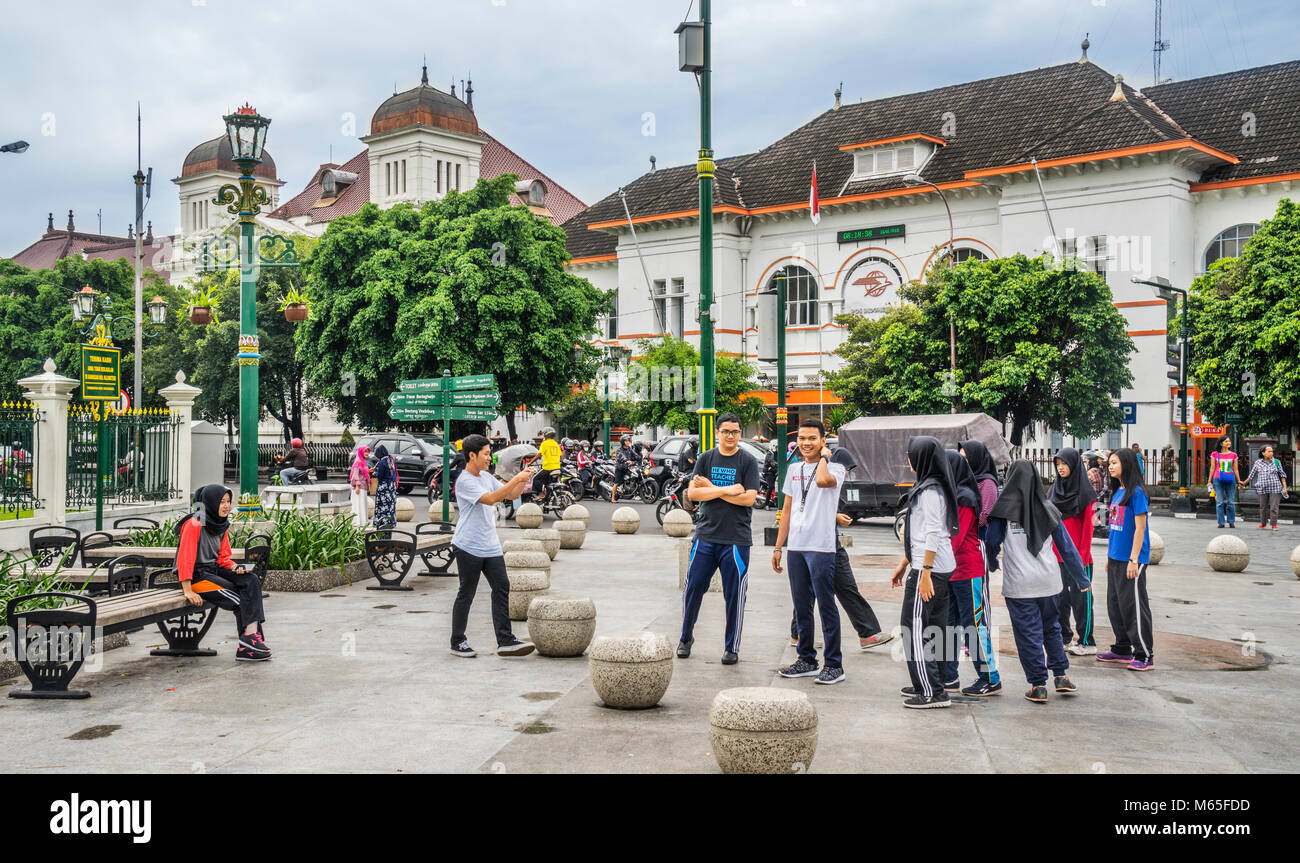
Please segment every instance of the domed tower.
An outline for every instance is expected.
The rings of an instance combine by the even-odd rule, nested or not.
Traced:
[[[228,183],[237,183],[242,173],[234,161],[230,143],[226,134],[195,146],[184,159],[180,176],[172,179],[178,186],[181,215],[181,233],[187,235],[219,228],[237,218],[211,202],[219,188]],[[253,172],[259,184],[265,187],[271,202],[263,211],[268,212],[278,206],[279,190],[283,183],[276,175],[276,165],[269,151],[264,150],[262,161]]]
[[[450,190],[467,190],[477,182],[484,143],[471,105],[451,94],[429,85],[427,69],[424,65],[419,86],[395,94],[380,105],[372,117],[370,134],[360,139],[367,145],[370,174],[370,200],[383,208],[404,201],[419,202],[441,198]]]

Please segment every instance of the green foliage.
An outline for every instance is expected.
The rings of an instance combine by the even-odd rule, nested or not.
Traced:
[[[1290,199],[1282,199],[1276,212],[1247,243],[1240,258],[1221,259],[1212,264],[1209,272],[1194,281],[1191,288],[1191,374],[1201,392],[1198,408],[1206,418],[1220,423],[1227,412],[1242,414],[1244,430],[1255,431],[1288,429],[1300,423],[1300,207]],[[1255,394],[1243,390],[1243,374],[1254,374]]]
[[[312,303],[309,291],[305,288],[291,287],[284,295],[280,301],[278,311],[282,312],[286,310],[288,306],[298,304],[304,305],[310,308]]]
[[[838,433],[840,427],[857,418],[859,414],[851,405],[841,404],[828,407],[823,414],[823,420],[829,433]]]
[[[220,300],[220,294],[219,285],[211,282],[199,281],[187,300],[190,312],[197,308],[207,308],[211,310],[210,319],[210,324],[219,323],[220,319],[219,314],[216,308]]]
[[[445,368],[457,375],[494,373],[505,409],[521,404],[546,405],[559,401],[573,384],[590,378],[592,361],[572,358],[573,345],[587,342],[608,300],[587,281],[563,270],[567,256],[564,231],[522,207],[508,204],[516,177],[504,175],[415,208],[405,204],[382,210],[369,203],[356,214],[333,221],[320,241],[310,268],[310,281],[315,299],[312,318],[300,325],[296,339],[310,377],[344,421],[359,421],[364,427],[389,427],[387,396],[403,378],[437,377]]]
[[[1019,255],[991,261],[967,261],[951,269],[932,269],[927,283],[903,286],[900,303],[875,322],[851,313],[836,318],[849,328],[847,343],[837,351],[847,361],[844,369],[826,374],[829,385],[861,414],[927,414],[948,412],[951,402],[942,389],[949,366],[949,319],[956,321],[958,410],[979,411],[1012,423],[1011,442],[1020,445],[1025,428],[1034,421],[1079,437],[1092,437],[1120,424],[1120,411],[1112,402],[1133,380],[1126,363],[1134,347],[1106,282],[1097,274]]]
[[[47,592],[84,593],[88,581],[79,585],[69,584],[61,572],[76,549],[70,547],[54,568],[47,571],[40,570],[35,557],[19,557],[10,552],[0,552],[0,635],[8,625],[7,606],[9,600],[21,596]],[[45,597],[24,603],[21,607],[24,611],[39,609],[58,608],[71,602],[63,597]]]
[[[349,428],[345,427],[340,436],[340,445],[351,448],[355,446],[356,442],[354,437]]]
[[[604,397],[602,380],[593,385],[587,386],[567,394],[552,404],[550,409],[555,416],[557,429],[562,436],[592,439],[599,439],[603,433]],[[611,427],[617,427],[632,422],[633,404],[624,398],[610,398]]]
[[[695,386],[690,377],[702,362],[698,350],[687,341],[666,336],[659,340],[641,340],[638,344],[642,357],[629,366],[629,379],[635,389],[638,381],[649,381],[658,369],[681,369],[685,379],[681,388],[682,399],[670,400],[671,388],[660,388],[658,398],[633,401],[631,415],[632,425],[663,426],[674,429],[697,429],[699,398],[689,399],[684,397],[693,393]],[[755,367],[742,358],[727,353],[716,353],[715,358],[715,377],[714,400],[718,413],[735,412],[747,423],[758,422],[766,413],[761,399],[754,397],[742,398],[743,394],[758,389]]]
[[[355,525],[349,513],[324,518],[308,513],[276,507],[268,512],[269,522],[232,522],[228,535],[232,548],[243,547],[255,535],[268,535],[271,540],[270,570],[309,570],[364,559],[364,530]],[[134,531],[124,544],[133,546],[174,547],[178,544],[174,519],[156,528]]]

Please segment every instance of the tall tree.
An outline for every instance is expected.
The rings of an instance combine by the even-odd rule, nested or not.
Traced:
[[[1092,437],[1118,425],[1122,416],[1114,401],[1133,380],[1127,364],[1134,347],[1106,282],[1100,275],[1039,258],[1018,255],[997,260],[965,262],[954,268],[933,269],[924,283],[905,286],[899,292],[904,301],[875,322],[851,313],[837,318],[849,328],[848,342],[837,351],[846,361],[845,369],[827,374],[828,384],[863,413],[946,413],[952,401],[943,388],[949,367],[949,319],[955,320],[957,349],[956,396],[959,409],[982,411],[1011,425],[1011,442],[1020,446],[1027,426],[1037,421],[1079,437]]]
[[[605,401],[603,390],[599,384],[584,386],[552,403],[551,410],[555,417],[557,427],[560,433],[567,436],[591,439],[598,439],[602,433]],[[610,398],[611,427],[624,426],[632,420],[633,404],[624,398]]]
[[[633,397],[632,419],[635,425],[660,426],[676,429],[694,429],[698,423],[696,411],[700,403],[698,388],[700,384],[700,353],[687,341],[666,336],[659,340],[641,340],[639,344],[642,357],[629,366],[629,389]],[[717,353],[715,361],[715,406],[719,413],[736,412],[746,424],[756,422],[766,413],[761,398],[742,396],[758,388],[755,367],[742,358],[726,353]]]
[[[1220,423],[1227,412],[1240,413],[1246,430],[1285,430],[1300,424],[1300,205],[1283,198],[1274,217],[1263,222],[1238,258],[1221,259],[1212,264],[1210,271],[1193,282],[1190,294],[1192,316],[1191,341],[1193,360],[1191,372],[1201,393],[1199,408],[1203,415]]]
[[[446,368],[456,375],[494,373],[512,438],[514,406],[552,404],[581,379],[590,362],[573,356],[574,344],[587,343],[608,300],[586,280],[564,271],[567,254],[563,230],[510,201],[516,177],[504,174],[416,209],[406,204],[383,210],[368,203],[356,214],[333,221],[320,241],[308,272],[315,301],[311,318],[299,328],[296,339],[310,379],[346,422],[356,418],[367,427],[389,427],[387,396],[403,378],[435,378]]]

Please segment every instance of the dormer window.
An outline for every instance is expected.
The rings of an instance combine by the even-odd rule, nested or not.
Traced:
[[[900,175],[919,170],[940,146],[944,146],[942,139],[926,135],[914,134],[841,146],[841,150],[852,152],[854,162],[851,180],[859,180]]]
[[[547,189],[543,182],[536,179],[518,181],[516,185],[516,195],[529,207],[540,207],[544,206]]]
[[[319,199],[314,206],[326,206],[335,201],[351,185],[358,179],[358,174],[336,169],[326,169],[321,172],[320,180],[321,194]]]

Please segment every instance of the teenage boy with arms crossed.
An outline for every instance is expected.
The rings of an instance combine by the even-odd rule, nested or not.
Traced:
[[[525,656],[535,649],[533,644],[519,640],[513,635],[508,610],[509,583],[502,549],[495,525],[495,503],[515,499],[535,476],[535,469],[521,470],[503,485],[491,472],[491,447],[486,437],[473,433],[464,439],[462,449],[467,464],[456,480],[455,493],[459,514],[452,540],[460,581],[452,612],[451,653],[463,657],[477,656],[465,636],[469,610],[476,592],[480,573],[486,578],[491,589],[491,611],[498,644],[498,656]]]
[[[846,475],[844,466],[831,462],[831,453],[825,442],[825,430],[820,420],[811,418],[801,421],[796,442],[802,460],[788,469],[783,490],[785,500],[772,564],[774,572],[781,573],[781,549],[789,541],[789,577],[799,633],[798,660],[778,673],[785,677],[816,676],[819,684],[836,684],[844,679],[840,648],[839,615],[835,603],[834,576],[836,553],[836,517],[840,486]],[[818,672],[814,642],[813,604],[815,600],[820,615],[824,637],[823,668]]]
[[[687,492],[688,499],[701,505],[701,519],[696,528],[683,598],[682,632],[677,651],[678,658],[689,658],[693,639],[693,630],[701,604],[714,572],[720,570],[726,611],[725,642],[722,663],[728,665],[737,663],[742,630],[750,548],[752,544],[751,514],[759,483],[759,470],[754,458],[739,449],[741,425],[738,415],[728,413],[720,416],[717,425],[718,446],[699,456]]]

